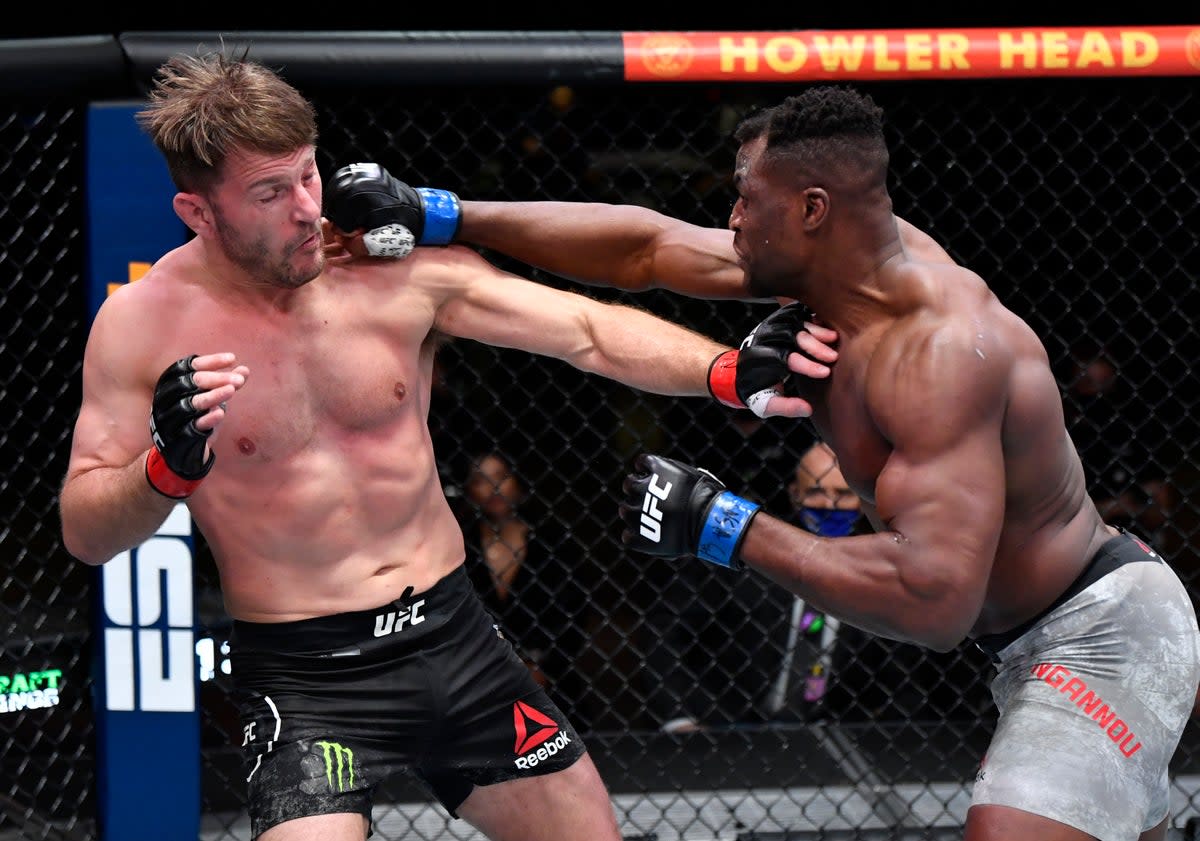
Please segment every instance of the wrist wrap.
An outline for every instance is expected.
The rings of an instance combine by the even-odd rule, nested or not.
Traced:
[[[746,404],[737,396],[736,385],[737,363],[739,355],[739,350],[730,350],[716,356],[710,364],[707,377],[707,384],[710,395],[718,402],[732,408],[746,408]]]
[[[151,447],[145,462],[145,472],[148,483],[155,491],[164,496],[173,499],[185,499],[193,493],[202,481],[204,477],[189,480],[181,477],[168,467],[161,453],[156,447]],[[214,459],[210,456],[209,467]]]
[[[399,224],[388,224],[364,233],[362,240],[369,255],[388,258],[401,259],[408,256],[411,252],[415,244],[413,235],[409,228]]]
[[[461,206],[457,195],[449,191],[424,187],[420,187],[415,189],[421,198],[424,214],[424,226],[418,245],[445,245],[454,241],[461,223]]]
[[[743,569],[744,565],[737,556],[748,526],[761,507],[730,492],[726,491],[717,495],[708,509],[703,523],[696,553],[698,558],[731,569]]]

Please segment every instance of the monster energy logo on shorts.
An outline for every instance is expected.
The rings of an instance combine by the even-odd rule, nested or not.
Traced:
[[[322,748],[327,778],[331,791],[344,791],[354,786],[353,757],[353,751],[338,743],[322,741],[317,741],[316,745]]]

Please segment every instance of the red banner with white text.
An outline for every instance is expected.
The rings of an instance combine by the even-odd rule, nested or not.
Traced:
[[[1183,76],[1200,74],[1200,24],[1183,26],[1119,27],[916,29],[760,32],[622,32],[626,81],[816,81],[862,79],[882,80],[1074,76]]]

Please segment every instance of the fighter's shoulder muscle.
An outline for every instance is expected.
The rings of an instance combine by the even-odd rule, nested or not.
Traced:
[[[870,361],[867,379],[867,399],[886,436],[887,417],[902,424],[907,419],[925,424],[940,421],[952,429],[954,417],[993,415],[1003,410],[1010,375],[1017,353],[1008,324],[1011,317],[986,290],[976,288],[954,296],[952,301],[940,300],[918,307],[899,318],[885,331]],[[955,271],[953,279],[969,287],[970,271]]]
[[[381,296],[381,305],[390,301],[414,296],[426,296],[436,303],[455,294],[475,279],[501,273],[470,247],[461,245],[449,245],[444,247],[426,246],[415,248],[406,258],[358,257],[350,261],[326,266],[324,279],[335,286],[357,289],[361,294]]]
[[[899,216],[895,217],[902,245],[907,253],[914,259],[930,263],[950,263],[954,262],[946,250],[927,233],[919,229]]]
[[[174,330],[186,304],[190,284],[176,249],[157,261],[143,277],[114,287],[97,309],[89,334],[85,358],[111,365],[130,366],[152,354]]]

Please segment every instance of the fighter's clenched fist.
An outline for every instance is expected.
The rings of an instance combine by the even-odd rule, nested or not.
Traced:
[[[152,488],[167,497],[181,499],[190,496],[213,467],[215,455],[209,446],[209,438],[225,416],[225,403],[245,382],[249,370],[244,366],[231,367],[236,360],[232,352],[200,356],[194,355],[177,360],[165,369],[156,385],[150,413],[150,428],[153,444],[146,461],[146,477]]]
[[[386,169],[375,163],[355,163],[343,167],[334,174],[325,191],[325,215],[344,234],[363,231],[362,241],[369,255],[396,258],[406,257],[415,245],[445,245],[453,240],[460,224],[461,210],[458,197],[453,192],[429,188],[414,188],[392,176]]]
[[[737,408],[748,408],[760,417],[778,416],[807,417],[812,415],[812,404],[796,395],[796,378],[821,379],[829,376],[831,364],[838,358],[835,348],[837,333],[814,323],[811,311],[801,303],[795,302],[778,309],[757,325],[742,341],[738,350],[727,351],[714,359],[709,371],[709,391],[720,403]]]
[[[621,538],[626,545],[648,554],[672,557],[692,555],[721,566],[740,569],[742,564],[738,557],[738,551],[750,523],[761,506],[732,494],[711,472],[667,458],[650,454],[641,454],[635,462],[635,471],[627,476],[623,484],[624,498],[618,508],[625,527]]]

